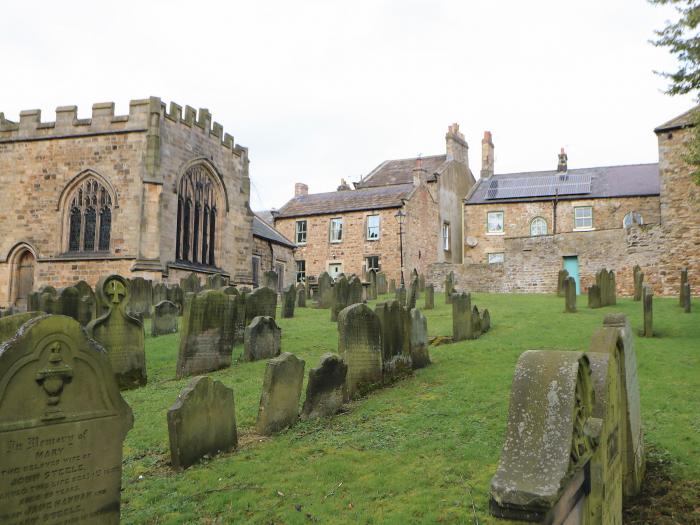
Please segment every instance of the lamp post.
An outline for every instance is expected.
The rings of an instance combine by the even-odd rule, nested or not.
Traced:
[[[405,219],[406,215],[401,208],[395,215],[399,225],[400,251],[400,284],[401,288],[405,288],[404,276],[403,271],[404,267],[403,252],[403,226]]]

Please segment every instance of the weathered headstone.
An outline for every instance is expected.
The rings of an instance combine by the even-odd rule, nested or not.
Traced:
[[[683,292],[684,297],[683,298],[684,302],[683,307],[685,313],[691,313],[691,291],[689,283],[685,283],[683,286],[684,289]]]
[[[132,411],[121,397],[107,353],[88,337],[78,322],[66,316],[41,316],[26,323],[15,337],[0,346],[0,448],[2,452],[0,470],[0,522],[7,525],[25,523],[86,523],[118,525],[120,517],[120,493],[122,477],[122,445],[126,434],[133,425]]]
[[[434,309],[434,286],[431,284],[425,286],[425,290],[424,305],[424,309],[427,310]]]
[[[450,301],[452,305],[453,331],[453,341],[458,341],[472,338],[472,319],[471,296],[467,293],[454,292]]]
[[[607,305],[616,305],[616,278],[614,270],[610,270],[608,280],[609,283]]]
[[[349,283],[346,277],[344,275],[337,279],[332,289],[332,294],[333,296],[331,310],[331,321],[333,322],[337,321],[337,317],[340,311],[348,306],[350,292],[349,289]]]
[[[348,281],[348,295],[347,306],[363,302],[363,288],[361,280],[356,276],[352,276]]]
[[[679,304],[682,308],[684,304],[684,287],[686,283],[688,283],[688,267],[681,269],[680,276],[679,299]]]
[[[642,297],[644,274],[639,266],[640,265],[635,265],[633,269],[634,298],[634,301],[641,301]]]
[[[118,275],[110,275],[99,280],[95,290],[98,303],[98,311],[105,312],[89,323],[86,329],[89,335],[100,343],[107,351],[109,359],[120,389],[127,389],[145,385],[147,380],[146,365],[144,328],[142,322],[130,313],[130,282]]]
[[[302,420],[331,416],[338,412],[343,403],[343,391],[348,367],[337,354],[327,353],[321,356],[319,367],[310,369],[305,398],[301,415]]]
[[[412,368],[417,369],[425,367],[430,364],[430,360],[428,348],[427,329],[427,319],[417,308],[410,311],[410,349]]]
[[[317,307],[322,308],[331,308],[333,303],[333,297],[332,280],[330,276],[327,272],[322,272],[318,278],[318,290]]]
[[[245,328],[244,343],[244,352],[242,357],[244,361],[253,361],[272,358],[280,355],[281,347],[281,330],[277,325],[274,318],[267,316],[259,316],[254,318],[250,325]]]
[[[594,309],[600,308],[602,306],[601,301],[601,292],[599,286],[596,284],[589,286],[588,293],[588,307]]]
[[[168,300],[168,288],[166,282],[158,282],[153,284],[152,289],[152,300],[154,305],[156,305],[162,301]]]
[[[86,325],[96,317],[96,299],[95,294],[91,286],[84,281],[81,280],[73,286],[79,291],[78,316],[78,321],[84,326],[88,326]]]
[[[653,292],[651,287],[645,285],[643,292],[643,328],[640,332],[641,337],[653,337]]]
[[[260,287],[245,296],[245,324],[248,325],[256,316],[268,316],[276,319],[277,294],[274,290],[267,287]]]
[[[43,312],[27,312],[8,315],[0,318],[0,344],[12,338],[23,324],[36,317],[43,315]]]
[[[390,279],[389,284],[388,292],[392,294],[394,294],[396,291],[397,290],[396,281],[395,279]]]
[[[471,337],[473,339],[478,339],[481,335],[482,331],[481,326],[481,316],[477,306],[474,305],[472,310],[471,329],[472,332]]]
[[[567,270],[561,269],[563,270],[559,270],[558,274],[557,295],[560,297],[565,297],[565,292],[564,286],[565,280],[570,276]]]
[[[377,276],[377,295],[384,295],[388,293],[388,283],[386,275],[384,272],[378,272],[376,278]]]
[[[179,307],[180,314],[182,317],[184,310],[184,293],[182,288],[179,284],[175,284],[167,287],[167,300],[168,300],[174,303]]]
[[[237,446],[237,433],[235,413],[234,392],[222,383],[205,376],[198,376],[193,378],[178,396],[177,401],[168,409],[167,417],[172,467],[178,470],[184,469],[196,463],[206,455],[212,456],[220,452],[230,451]]]
[[[360,303],[348,307],[340,312],[338,319],[339,342],[338,346],[339,352],[348,368],[344,394],[346,400],[354,398],[364,393],[382,381],[382,357],[381,328],[379,318],[366,304]]]
[[[454,286],[455,286],[454,279],[454,272],[450,271],[447,275],[445,279],[445,304],[451,304],[452,300],[452,295],[455,291]]]
[[[228,279],[219,273],[207,276],[207,281],[206,288],[212,290],[216,290],[224,288],[228,285]]]
[[[294,424],[299,414],[299,402],[303,383],[305,362],[290,353],[286,352],[268,361],[264,379],[256,427],[257,432],[262,435],[269,435],[277,432]]]
[[[378,296],[377,276],[377,272],[374,270],[370,270],[368,273],[368,277],[369,285],[367,291],[367,300],[376,300]]]
[[[198,275],[194,273],[190,273],[187,277],[180,280],[180,287],[183,291],[183,295],[189,293],[198,293],[202,290],[202,286]]]
[[[140,277],[136,277],[129,280],[130,297],[129,306],[130,311],[133,315],[142,319],[150,317],[152,304],[152,281],[144,279]]]
[[[577,298],[576,291],[576,283],[573,277],[569,277],[564,280],[565,302],[565,313],[576,313],[576,302]]]
[[[293,318],[297,295],[296,288],[292,283],[282,294],[281,318]]]
[[[189,376],[198,375],[231,366],[233,345],[232,334],[233,314],[232,309],[236,298],[225,294],[218,290],[208,290],[197,294],[188,294],[185,303],[185,310],[182,322],[181,336],[176,373],[178,379]]]
[[[395,293],[395,297],[396,301],[398,301],[400,305],[405,306],[406,304],[407,292],[405,288],[406,287],[400,286],[402,287],[397,288]]]
[[[425,276],[424,274],[420,274],[419,277],[419,292],[422,293],[425,291],[426,283]]]
[[[179,309],[177,305],[171,301],[163,300],[154,306],[154,311],[151,326],[151,335],[155,337],[168,334],[176,333],[178,330],[178,323]]]
[[[307,292],[306,287],[304,283],[298,283],[296,289],[296,307],[306,307]]]
[[[417,300],[419,296],[419,286],[420,286],[418,277],[413,277],[409,287],[405,305],[408,311],[415,308]]]
[[[279,284],[279,278],[278,274],[274,270],[264,272],[263,278],[264,276],[263,285],[273,290],[277,291]]]
[[[411,323],[410,312],[405,308],[397,300],[378,303],[375,309],[375,313],[380,321],[383,372],[385,381],[389,382],[396,378],[409,374],[412,370],[410,341],[411,335]]]
[[[66,287],[59,292],[58,298],[60,314],[70,317],[80,322],[80,293],[78,289],[74,287]]]
[[[491,323],[490,314],[488,309],[484,309],[482,313],[481,323],[481,327],[482,333],[485,333],[489,331],[491,327]]]

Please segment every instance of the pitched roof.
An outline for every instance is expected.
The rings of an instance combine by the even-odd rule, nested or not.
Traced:
[[[363,188],[402,184],[411,184],[413,180],[413,170],[419,157],[414,158],[391,160],[384,161],[359,182],[355,184],[357,188]],[[434,175],[446,160],[446,154],[424,157],[420,157],[422,161],[422,167],[428,172],[428,180],[434,180]]]
[[[295,245],[274,228],[261,219],[258,215],[254,213],[253,218],[253,235],[257,237],[262,238],[275,243],[293,248],[295,247]]]
[[[285,204],[280,210],[276,218],[283,218],[338,213],[342,212],[393,208],[402,206],[403,200],[408,198],[414,188],[413,184],[396,184],[396,185],[373,187],[358,189],[296,196]]]
[[[590,192],[557,196],[559,200],[575,200],[597,198],[643,196],[654,196],[660,194],[660,183],[658,163],[629,165],[575,169],[567,170],[566,174],[590,178]],[[468,205],[493,203],[539,201],[545,201],[554,200],[555,195],[527,196],[529,188],[537,183],[543,177],[558,175],[557,170],[547,171],[496,174],[487,179],[479,179],[465,200]],[[493,188],[506,179],[509,183],[522,180],[523,196],[508,198],[489,198],[489,189],[493,197]]]
[[[691,126],[695,124],[695,114],[700,107],[700,105],[694,107],[682,114],[655,128],[654,131],[657,132],[669,131]]]

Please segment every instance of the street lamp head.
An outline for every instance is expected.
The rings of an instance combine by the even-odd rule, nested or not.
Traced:
[[[400,225],[402,225],[404,222],[406,215],[401,208],[399,210],[395,215],[395,217]]]

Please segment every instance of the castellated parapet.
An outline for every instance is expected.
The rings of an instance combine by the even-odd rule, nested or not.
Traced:
[[[41,111],[37,109],[20,111],[19,123],[6,119],[4,113],[0,112],[0,143],[55,139],[59,138],[80,137],[110,133],[148,132],[156,127],[161,119],[166,119],[200,131],[205,135],[216,141],[239,157],[247,157],[247,148],[235,144],[233,135],[224,132],[223,126],[217,122],[212,122],[212,115],[207,108],[196,109],[186,105],[183,112],[183,107],[171,101],[169,110],[159,97],[151,97],[147,99],[130,100],[128,115],[114,115],[114,102],[97,103],[92,105],[92,118],[79,119],[77,115],[77,106],[61,106],[56,109],[56,120],[47,122],[41,122]],[[152,115],[160,115],[155,120]]]

